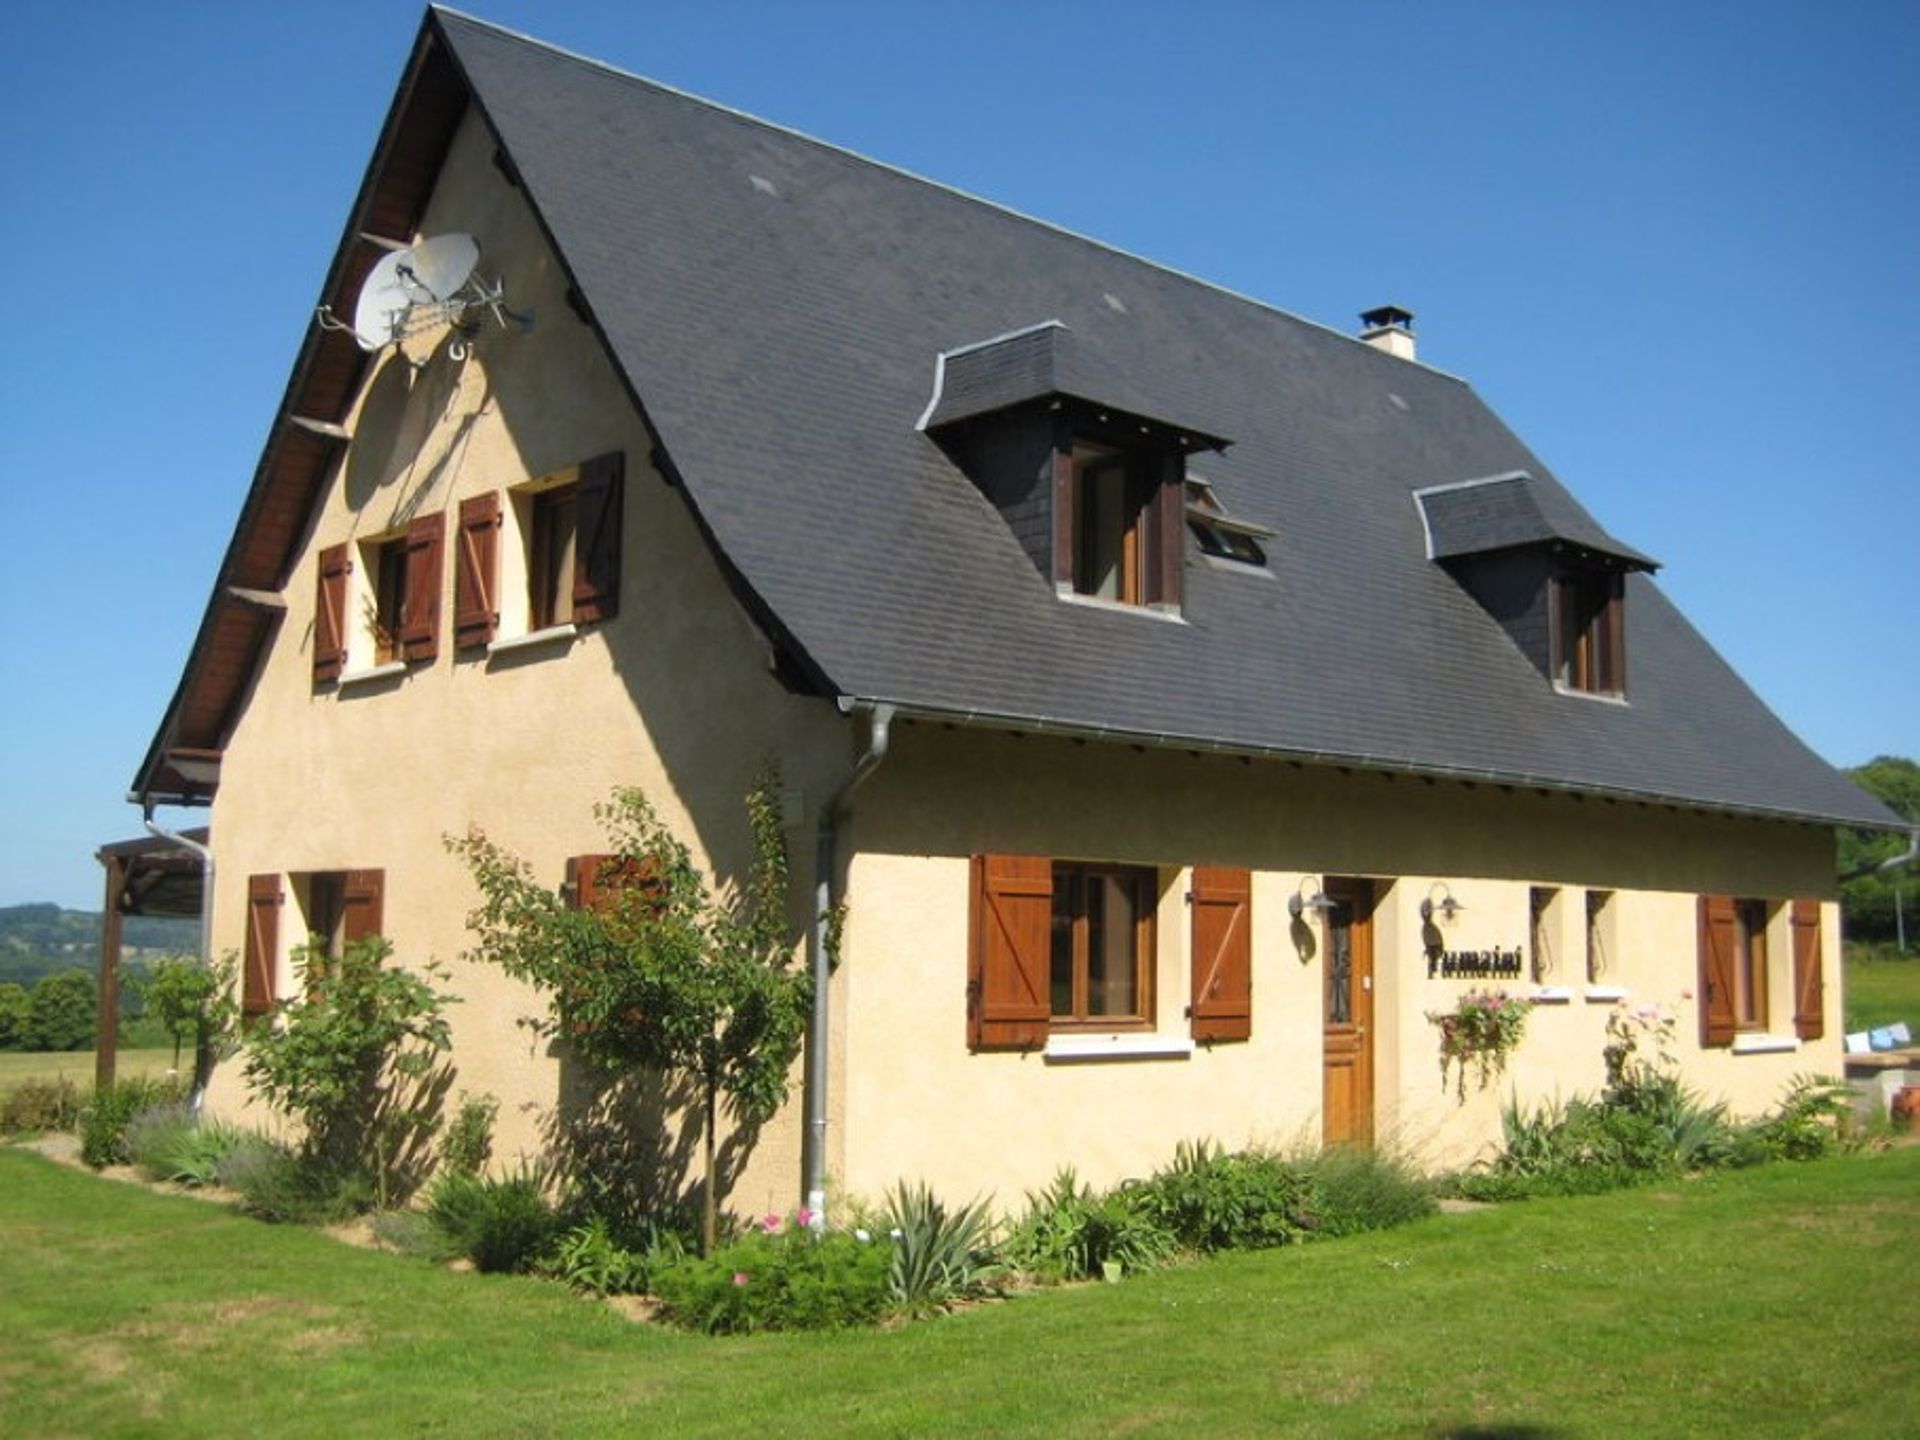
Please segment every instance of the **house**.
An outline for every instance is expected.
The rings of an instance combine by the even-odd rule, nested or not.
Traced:
[[[287,992],[297,939],[384,933],[402,963],[439,959],[466,1000],[451,1013],[460,1086],[502,1098],[500,1150],[535,1149],[567,1121],[569,1062],[522,1026],[540,997],[462,959],[474,886],[442,841],[477,824],[558,886],[604,843],[592,810],[618,784],[640,785],[710,870],[738,874],[748,852],[739,799],[765,756],[780,760],[804,914],[844,899],[846,929],[792,1105],[729,1161],[732,1203],[749,1210],[921,1176],[945,1194],[1017,1196],[1067,1162],[1101,1183],[1161,1163],[1181,1140],[1397,1142],[1437,1164],[1469,1159],[1497,1134],[1500,1102],[1596,1089],[1606,1020],[1621,1001],[1677,1013],[1686,1082],[1747,1111],[1772,1103],[1793,1074],[1841,1067],[1832,827],[1896,822],[1791,736],[1661,594],[1652,558],[1609,534],[1462,381],[1418,362],[1408,313],[1387,306],[1351,337],[863,158],[447,11],[429,11],[325,284],[179,686],[132,787],[138,802],[212,806],[214,948],[242,953],[249,1010]],[[422,325],[369,353],[338,322],[394,248],[470,235],[508,323]],[[1536,1002],[1503,1083],[1460,1102],[1442,1085],[1433,1013],[1490,984]]]

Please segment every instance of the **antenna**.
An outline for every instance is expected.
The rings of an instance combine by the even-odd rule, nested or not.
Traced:
[[[362,349],[372,353],[445,324],[459,333],[448,352],[457,361],[467,358],[478,323],[468,312],[485,309],[503,329],[509,322],[524,330],[532,328],[532,314],[519,315],[505,307],[503,282],[497,277],[490,286],[475,274],[480,254],[478,242],[469,234],[455,232],[422,240],[418,245],[386,254],[374,265],[362,286],[350,325],[323,304],[315,313],[322,329],[350,331]]]

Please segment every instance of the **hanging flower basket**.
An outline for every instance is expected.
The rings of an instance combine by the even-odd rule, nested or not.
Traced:
[[[1468,1068],[1475,1070],[1481,1091],[1506,1069],[1507,1059],[1523,1038],[1530,1005],[1526,1000],[1496,990],[1464,994],[1452,1012],[1427,1012],[1427,1019],[1440,1030],[1440,1054],[1443,1090],[1452,1078],[1460,1104],[1465,1102]]]

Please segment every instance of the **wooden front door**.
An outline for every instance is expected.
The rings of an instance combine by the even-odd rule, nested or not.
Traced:
[[[1368,1146],[1373,1143],[1373,953],[1371,923],[1374,895],[1371,881],[1329,877],[1323,888],[1333,907],[1324,911],[1323,1103],[1324,1143]]]

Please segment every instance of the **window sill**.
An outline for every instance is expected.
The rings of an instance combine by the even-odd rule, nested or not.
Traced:
[[[1623,1002],[1628,998],[1629,992],[1625,987],[1613,986],[1588,986],[1585,992],[1585,998],[1588,1003],[1599,1004],[1609,1004]]]
[[[1068,1062],[1092,1060],[1154,1058],[1188,1058],[1194,1053],[1196,1043],[1187,1037],[1132,1033],[1055,1035],[1048,1038],[1043,1057],[1049,1062]]]
[[[377,665],[366,669],[342,674],[337,683],[342,690],[372,684],[406,674],[408,669],[406,662],[397,660]]]
[[[514,653],[523,650],[572,641],[579,633],[576,625],[572,621],[516,636],[491,642],[485,647],[488,658]]]
[[[1188,624],[1177,608],[1158,604],[1133,604],[1080,593],[1065,585],[1056,585],[1056,596],[1061,602],[1107,612],[1131,615],[1182,625]]]
[[[1625,707],[1630,704],[1623,692],[1612,692],[1590,691],[1578,689],[1556,680],[1553,684],[1553,689],[1557,694],[1571,698]]]
[[[1734,1054],[1778,1053],[1799,1051],[1800,1042],[1796,1037],[1756,1032],[1748,1032],[1736,1035],[1731,1048]]]
[[[1544,1004],[1555,1005],[1567,1004],[1573,999],[1573,992],[1570,987],[1560,986],[1541,986],[1535,988],[1528,998],[1533,1004],[1540,1005]]]

